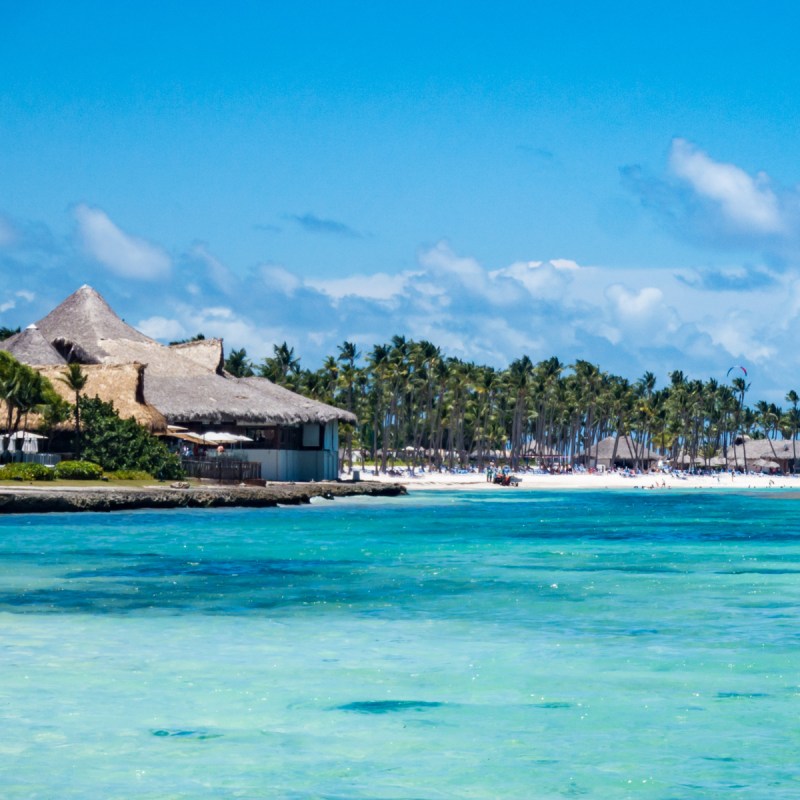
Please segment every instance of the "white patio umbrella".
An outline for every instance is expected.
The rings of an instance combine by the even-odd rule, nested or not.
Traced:
[[[247,441],[253,441],[252,438],[242,435],[232,434],[225,432],[207,432],[201,435],[201,437],[205,442],[215,444],[228,444]]]

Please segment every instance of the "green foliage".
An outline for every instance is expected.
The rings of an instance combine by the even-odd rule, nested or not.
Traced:
[[[109,472],[104,475],[109,481],[141,481],[152,480],[153,476],[147,472],[139,470],[118,470]]]
[[[178,456],[169,452],[165,444],[132,419],[120,419],[112,403],[93,398],[81,397],[79,401],[83,426],[83,454],[85,458],[101,465],[105,471],[133,470],[146,472],[160,479],[169,480],[179,479],[184,476]]]
[[[80,364],[76,363],[71,363],[67,365],[66,372],[58,379],[63,383],[69,387],[75,394],[75,403],[73,407],[75,423],[75,450],[79,459],[82,457],[82,446],[80,404],[81,393],[85,387],[89,377],[84,373]]]
[[[204,341],[206,338],[204,334],[201,332],[190,338],[168,342],[170,346],[191,343],[197,341]]]
[[[232,350],[225,362],[224,367],[227,372],[234,376],[240,378],[254,376],[253,365],[247,357],[245,348],[237,350]]]
[[[0,326],[0,341],[2,341],[17,333],[19,333],[21,329],[18,327],[14,329],[4,326]]]
[[[12,463],[0,468],[0,480],[29,481],[52,481],[55,477],[54,470],[43,465],[35,463]]]
[[[45,394],[45,402],[37,409],[41,415],[42,421],[41,429],[45,432],[52,432],[56,426],[70,418],[73,413],[73,409],[72,404],[65,400],[51,387]]]
[[[74,461],[69,460],[59,462],[55,468],[55,477],[59,480],[100,480],[103,475],[102,467],[95,463],[88,461]]]
[[[16,431],[31,412],[35,411],[47,404],[55,393],[49,381],[33,368],[18,361],[5,351],[0,350],[0,401],[5,402],[5,421],[0,423],[7,431]]]
[[[258,366],[259,375],[288,388],[294,388],[297,380],[300,375],[300,359],[295,356],[294,348],[283,341],[282,345],[273,345],[273,357],[267,358]]]

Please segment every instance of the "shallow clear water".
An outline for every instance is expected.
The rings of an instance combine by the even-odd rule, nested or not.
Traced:
[[[0,517],[0,796],[7,798],[531,798],[795,798],[800,796],[800,625],[800,499],[780,492],[746,495],[664,492],[504,492],[493,494],[422,494],[394,500],[339,500],[303,508]]]

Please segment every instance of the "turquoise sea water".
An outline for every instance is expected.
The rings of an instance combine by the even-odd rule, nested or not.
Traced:
[[[745,798],[774,800],[800,797],[800,498],[779,492],[744,495],[695,492],[530,492],[506,490],[494,494],[428,493],[392,500],[339,500],[301,508],[0,517],[0,796],[4,798],[382,798]]]

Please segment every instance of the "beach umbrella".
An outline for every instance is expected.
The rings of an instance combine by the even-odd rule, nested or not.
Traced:
[[[23,439],[22,448],[22,453],[38,453],[38,439],[31,437],[29,438],[27,437]]]
[[[215,444],[227,444],[248,441],[253,441],[251,438],[246,436],[224,432],[206,432],[199,437],[205,442]]]

